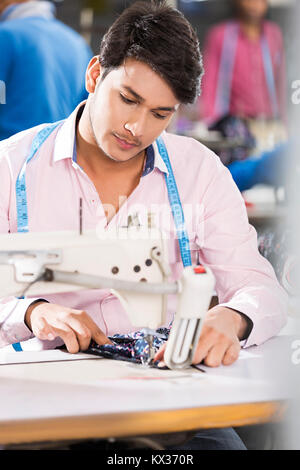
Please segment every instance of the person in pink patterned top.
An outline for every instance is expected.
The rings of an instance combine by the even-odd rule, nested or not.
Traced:
[[[205,74],[203,79],[202,96],[200,102],[200,115],[210,125],[226,114],[247,118],[260,118],[269,119],[278,118],[285,121],[286,117],[286,94],[285,57],[282,34],[279,26],[265,18],[268,8],[268,0],[233,0],[237,18],[230,21],[223,22],[212,27],[207,36],[204,47],[204,62]]]

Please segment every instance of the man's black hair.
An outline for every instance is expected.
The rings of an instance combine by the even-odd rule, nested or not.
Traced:
[[[201,79],[203,74],[202,59],[200,51],[198,38],[194,30],[182,13],[166,4],[166,1],[138,1],[125,10],[116,20],[102,39],[100,49],[99,60],[104,70],[103,78],[113,69],[122,65],[126,58],[134,58],[148,65],[168,83],[177,99],[184,104],[193,103],[200,93]]]

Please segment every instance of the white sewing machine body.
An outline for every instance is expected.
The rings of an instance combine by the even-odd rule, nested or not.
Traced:
[[[203,318],[208,308],[214,288],[214,277],[209,269],[197,266],[184,268],[182,279],[177,282],[168,282],[170,271],[168,260],[168,247],[166,238],[161,231],[152,227],[148,228],[133,225],[126,227],[120,227],[113,231],[80,233],[70,232],[22,233],[0,235],[0,297],[29,295],[40,296],[52,293],[73,291],[86,288],[109,289],[120,301],[134,326],[155,329],[166,323],[167,295],[175,293],[179,294],[178,305],[165,354],[165,362],[171,368],[181,368],[191,364],[192,355],[198,341]]]
[[[130,229],[124,228],[118,229],[118,242],[114,232],[103,234],[99,238],[95,232],[80,234],[73,232],[29,233],[1,235],[0,267],[1,276],[0,297],[11,295],[21,296],[23,291],[29,283],[34,283],[26,290],[26,295],[37,296],[61,292],[69,292],[82,289],[86,286],[74,284],[75,279],[64,282],[54,282],[36,281],[45,268],[72,273],[78,273],[103,277],[112,280],[106,284],[113,290],[114,282],[120,280],[137,283],[142,282],[160,283],[164,281],[164,275],[157,261],[153,260],[155,247],[164,259],[167,255],[167,248],[158,231],[152,229],[148,239],[134,239],[137,234],[136,228]],[[118,296],[124,307],[129,313],[133,325],[155,328],[165,317],[165,300],[163,296],[134,292],[121,292],[116,290],[112,293]],[[3,252],[10,252],[9,265],[1,265],[4,260]],[[105,280],[98,288],[106,288]]]

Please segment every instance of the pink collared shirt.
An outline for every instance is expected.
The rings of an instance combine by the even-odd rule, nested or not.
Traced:
[[[273,268],[258,252],[255,228],[249,225],[244,201],[229,172],[214,153],[193,139],[163,132],[162,136],[166,145],[183,206],[191,247],[193,262],[199,252],[201,263],[211,267],[216,279],[216,291],[220,304],[242,312],[252,320],[254,326],[244,346],[261,343],[278,333],[285,323],[287,307],[286,295],[276,279]],[[73,159],[75,121],[79,106],[47,139],[27,168],[26,175],[29,227],[29,231],[34,232],[65,230],[78,230],[78,200],[83,199],[83,230],[105,229],[126,223],[128,214],[137,207],[143,207],[152,212],[157,209],[156,222],[169,233],[169,258],[173,280],[178,279],[183,269],[165,182],[166,167],[154,143],[154,170],[143,177],[126,202],[108,225],[101,201],[93,183]],[[0,143],[0,233],[17,232],[17,225],[15,183],[20,170],[28,154],[34,137],[44,124],[20,133]],[[129,332],[134,330],[118,299],[107,290],[84,290],[75,292],[45,296],[46,300],[76,309],[85,309],[106,335]],[[1,298],[0,303],[0,347],[34,337],[24,322],[24,314],[32,299]],[[168,305],[168,322],[172,317],[177,299],[170,297]]]

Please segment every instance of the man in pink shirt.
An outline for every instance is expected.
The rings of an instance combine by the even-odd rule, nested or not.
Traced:
[[[155,72],[147,57],[135,55],[135,43],[131,52],[129,43],[123,44],[123,55],[118,49],[114,54],[119,63],[110,65],[115,57],[105,49],[116,47],[113,29],[103,40],[100,55],[92,59],[86,72],[86,86],[90,95],[86,103],[80,104],[67,120],[59,124],[47,139],[27,167],[26,178],[30,232],[76,229],[78,224],[78,200],[83,198],[84,229],[106,228],[126,221],[128,208],[139,203],[164,207],[169,202],[164,179],[167,170],[154,141],[162,133],[171,161],[183,207],[188,206],[195,208],[201,204],[203,210],[186,219],[193,257],[199,252],[201,262],[211,267],[216,278],[216,288],[220,304],[209,312],[194,362],[203,360],[209,365],[229,364],[237,359],[240,347],[239,340],[246,340],[246,345],[259,344],[278,332],[285,321],[284,294],[278,284],[271,266],[258,254],[255,230],[249,225],[244,203],[227,170],[213,153],[193,139],[169,134],[164,131],[180,104],[193,100],[198,94],[202,69],[197,39],[190,30],[188,39],[192,53],[186,59],[184,80],[176,88],[165,70]],[[16,300],[1,300],[1,345],[31,338],[33,333],[41,339],[61,336],[70,352],[86,349],[91,338],[101,341],[108,341],[106,336],[130,331],[131,325],[116,299],[102,292],[91,292],[46,297],[50,304],[32,304],[32,299]],[[1,173],[0,224],[2,233],[17,232],[16,181],[34,138],[45,124],[20,133],[0,143],[0,169]],[[182,268],[174,227],[170,238],[170,259],[174,279],[180,276]],[[66,317],[73,316],[72,327]],[[192,72],[186,70],[193,65]],[[126,199],[127,204],[119,204]]]
[[[2,233],[21,231],[38,232],[61,230],[76,230],[78,226],[78,200],[83,200],[84,230],[104,229],[125,224],[131,208],[139,204],[150,209],[157,208],[157,219],[163,229],[166,213],[161,217],[160,209],[166,207],[171,211],[165,177],[170,173],[158,149],[157,138],[161,136],[167,149],[184,211],[193,262],[198,254],[201,263],[210,267],[215,275],[219,304],[207,312],[194,361],[213,366],[233,363],[238,357],[241,346],[260,344],[279,332],[286,319],[286,298],[269,263],[258,253],[255,229],[249,225],[244,202],[228,171],[215,154],[193,139],[169,134],[165,130],[180,104],[193,102],[198,95],[202,71],[201,56],[197,37],[190,25],[179,12],[163,4],[157,5],[145,2],[128,8],[112,26],[103,39],[99,55],[91,60],[86,73],[86,87],[89,93],[88,100],[78,106],[68,119],[56,126],[28,163],[26,170],[28,226],[24,227],[18,217],[16,192],[21,170],[32,149],[32,143],[39,131],[48,127],[44,124],[18,134],[0,144],[0,229]],[[111,334],[131,332],[133,328],[118,299],[105,290],[93,290],[47,296],[43,299],[0,299],[0,345],[4,345],[32,338],[64,342],[70,353],[87,349],[91,339],[103,345]],[[169,256],[173,279],[179,279],[183,269],[175,226],[171,218],[169,244]],[[168,308],[171,320],[175,305],[170,302]],[[157,359],[163,359],[162,351],[157,354]]]
[[[279,27],[274,23],[265,19],[268,6],[268,0],[234,0],[237,16],[235,20],[223,22],[215,26],[209,31],[204,48],[204,59],[205,75],[203,79],[203,83],[201,101],[201,115],[209,125],[228,114],[245,118],[286,119],[286,81],[285,58],[282,34]]]

